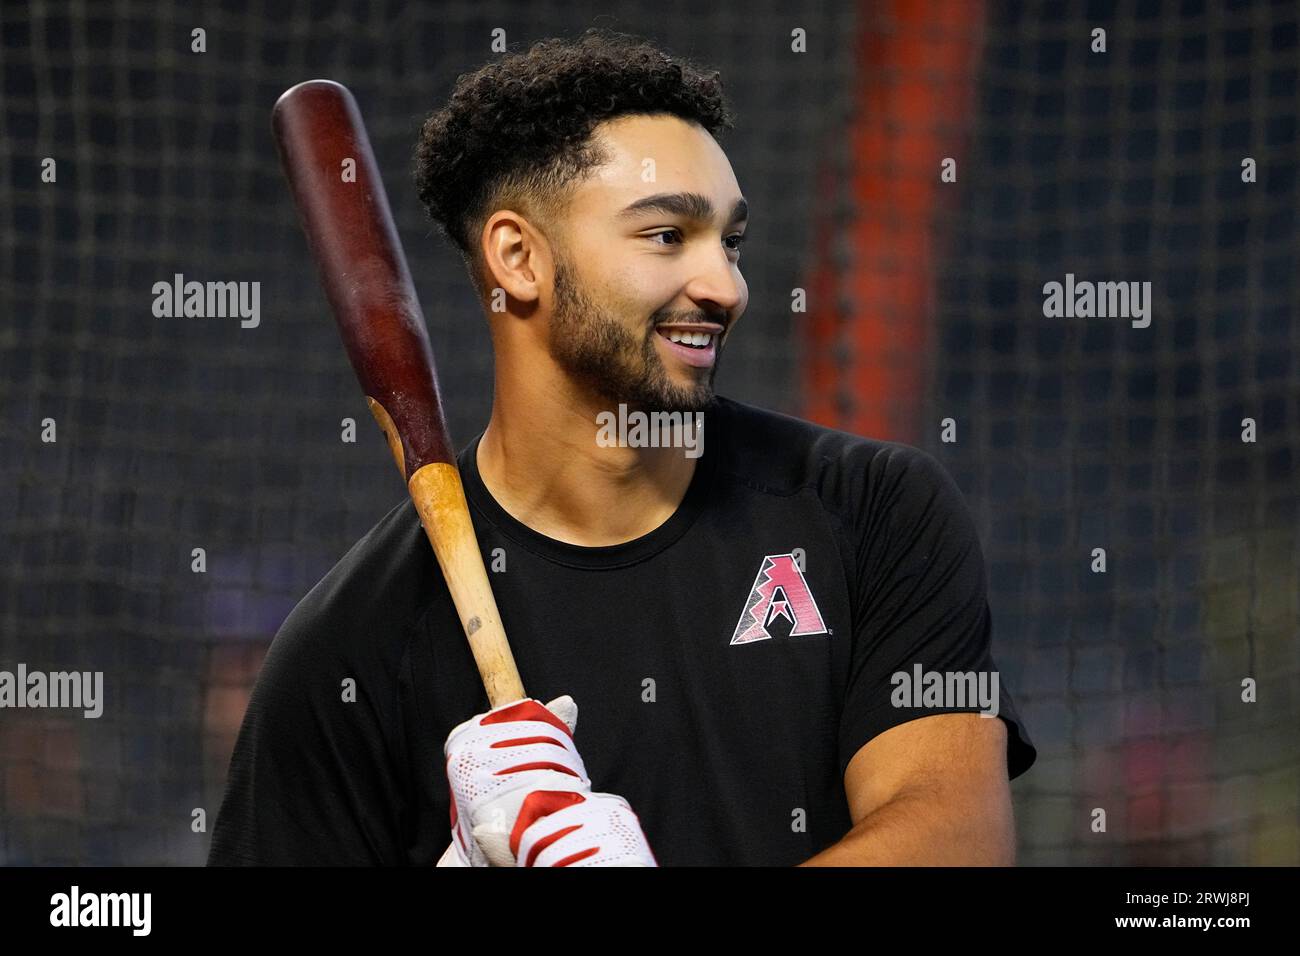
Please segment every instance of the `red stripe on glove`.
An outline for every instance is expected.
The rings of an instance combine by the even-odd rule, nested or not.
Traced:
[[[570,768],[557,763],[546,761],[535,761],[510,767],[495,772],[494,776],[530,770],[554,770],[581,779],[579,775]]]
[[[566,857],[554,864],[555,867],[565,867],[600,852],[598,847],[592,847]]]
[[[563,748],[563,744],[553,738],[541,736],[536,737],[514,738],[493,743],[489,746],[494,749],[512,746],[517,746],[538,743],[551,744]]]
[[[571,791],[559,791],[537,790],[528,794],[522,803],[511,834],[510,843],[511,852],[517,856],[520,841],[525,830],[539,819],[566,807],[585,802],[585,798],[582,794]],[[531,866],[532,860],[540,850],[563,834],[578,828],[573,827],[547,837],[535,844],[528,860],[524,865]]]
[[[548,723],[572,737],[572,733],[567,724],[538,701],[531,699],[526,699],[506,708],[486,715],[481,721],[481,725],[486,725],[523,720],[539,721]]]

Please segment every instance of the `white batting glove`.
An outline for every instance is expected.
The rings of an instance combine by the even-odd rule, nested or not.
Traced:
[[[577,705],[567,694],[545,704],[530,698],[502,705],[457,726],[449,735],[444,747],[451,800],[452,841],[437,866],[657,866],[635,813],[621,796],[591,792],[591,783],[572,737],[577,722]]]

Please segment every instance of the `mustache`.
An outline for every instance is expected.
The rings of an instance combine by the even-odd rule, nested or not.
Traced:
[[[708,327],[718,325],[722,326],[724,332],[728,329],[731,323],[730,317],[724,313],[709,314],[705,313],[694,313],[687,315],[658,314],[652,317],[651,330],[662,325],[671,325],[684,328],[697,327]]]

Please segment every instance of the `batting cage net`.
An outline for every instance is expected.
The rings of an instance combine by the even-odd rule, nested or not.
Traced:
[[[642,4],[314,2],[4,3],[0,20],[0,503],[5,561],[0,580],[0,670],[103,671],[102,713],[0,709],[0,864],[194,864],[204,861],[232,746],[261,657],[288,611],[404,493],[340,345],[271,143],[269,110],[286,87],[319,76],[347,84],[364,112],[429,323],[453,437],[462,448],[485,426],[491,395],[491,342],[459,260],[424,220],[409,174],[421,118],[444,102],[456,75],[539,39],[606,25],[720,69],[738,121],[723,141],[754,220],[743,264],[751,303],[717,376],[721,394],[866,435],[921,445],[947,466],[975,514],[989,570],[996,659],[1040,754],[1036,767],[1013,783],[1022,863],[1300,863],[1300,544],[1296,457],[1300,449],[1300,283],[1296,282],[1299,59],[1295,3],[872,3]],[[258,320],[155,316],[155,284],[177,278],[260,283]]]

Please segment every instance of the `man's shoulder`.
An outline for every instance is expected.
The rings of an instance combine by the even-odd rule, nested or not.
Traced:
[[[930,452],[901,442],[873,438],[839,430],[776,411],[718,396],[716,400],[726,423],[723,432],[720,466],[735,478],[757,488],[782,496],[811,488],[831,511],[856,511],[872,500],[887,500],[912,491],[925,495],[950,488],[951,478]]]
[[[405,629],[416,622],[435,598],[438,567],[410,497],[395,505],[364,534],[296,605],[282,626],[276,640],[282,642],[306,635],[321,648],[332,643],[339,652],[359,642],[370,646],[405,637]]]

